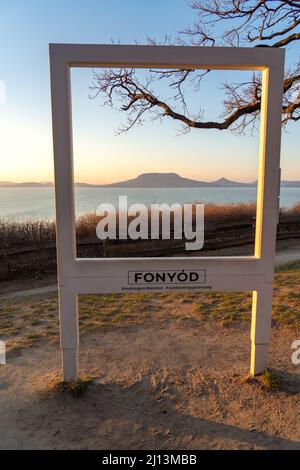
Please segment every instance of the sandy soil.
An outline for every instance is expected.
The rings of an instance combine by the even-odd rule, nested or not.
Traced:
[[[300,449],[300,366],[294,366],[291,361],[291,343],[300,337],[300,328],[278,324],[273,330],[269,362],[272,369],[282,378],[281,391],[273,392],[265,390],[257,380],[247,380],[250,352],[249,321],[225,326],[213,320],[197,321],[183,302],[173,304],[168,300],[168,308],[158,315],[143,319],[139,324],[115,324],[81,334],[80,361],[81,373],[94,376],[94,382],[82,398],[49,392],[49,385],[54,378],[60,376],[60,353],[56,335],[53,340],[37,339],[31,347],[16,348],[8,354],[7,365],[0,365],[0,449],[127,449]],[[55,287],[53,277],[50,283],[46,280],[1,286],[0,294],[11,292],[8,296],[12,298],[18,295],[51,292]],[[299,286],[291,286],[290,276],[286,281],[283,277],[277,280],[278,305],[289,313],[297,311]],[[300,259],[300,245],[290,244],[281,247],[277,260],[279,264]],[[29,308],[27,321],[23,311],[23,323],[28,322],[28,333],[32,331],[38,312],[32,313]],[[50,299],[30,302],[43,310],[53,306]],[[141,315],[150,307],[140,301]],[[56,324],[50,315],[48,321],[56,331]],[[23,299],[11,300],[16,306]],[[16,317],[11,328],[19,321]]]
[[[282,389],[277,392],[265,391],[257,381],[246,381],[249,362],[249,323],[225,328],[213,321],[199,323],[192,319],[165,318],[158,322],[148,318],[143,324],[110,327],[85,333],[81,338],[80,360],[81,374],[91,374],[95,379],[85,395],[79,398],[47,391],[49,382],[60,373],[60,353],[57,345],[41,341],[33,348],[22,350],[19,356],[9,357],[7,366],[0,366],[0,449],[6,449],[128,449],[300,449],[300,368],[291,364],[291,342],[300,337],[300,332],[284,326],[274,329],[270,353],[270,366],[282,377]]]

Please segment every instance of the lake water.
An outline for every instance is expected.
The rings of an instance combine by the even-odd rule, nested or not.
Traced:
[[[104,203],[110,203],[118,208],[118,199],[119,195],[126,195],[128,199],[128,204],[137,203],[142,203],[148,206],[152,203],[190,203],[197,202],[222,204],[225,203],[231,203],[252,202],[256,201],[256,187],[244,188],[211,188],[145,188],[141,189],[97,188],[76,188],[75,192],[76,206],[76,215],[78,215],[90,212],[95,212],[99,204]],[[0,188],[0,219],[7,219],[22,220],[27,219],[54,219],[54,188]],[[300,201],[300,188],[281,188],[281,207],[291,207]]]

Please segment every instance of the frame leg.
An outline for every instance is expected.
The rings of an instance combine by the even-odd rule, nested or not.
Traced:
[[[78,376],[78,348],[62,348],[62,353],[63,375],[63,380],[66,382],[73,382],[77,380]]]
[[[68,287],[63,286],[59,288],[59,301],[60,323],[60,345],[62,352],[63,380],[67,382],[76,381],[78,378],[78,346],[79,342],[78,311],[78,304],[77,295],[72,292]]]
[[[263,284],[260,290],[253,292],[252,310],[251,333],[251,359],[250,372],[252,376],[263,373],[266,370],[268,362],[268,348],[270,340],[271,332],[272,299],[272,284]]]

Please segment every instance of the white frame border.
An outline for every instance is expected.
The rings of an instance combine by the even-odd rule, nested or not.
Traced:
[[[100,293],[121,292],[129,270],[144,270],[205,269],[207,284],[212,286],[212,290],[253,291],[252,323],[251,332],[252,349],[250,370],[253,375],[265,370],[267,363],[267,353],[271,327],[272,291],[277,223],[279,203],[281,120],[284,68],[284,50],[268,48],[223,48],[163,46],[50,44],[51,91],[55,180],[58,279],[60,306],[61,347],[63,352],[63,374],[65,381],[75,380],[78,375],[78,345],[79,341],[77,295],[83,293]],[[73,164],[70,67],[90,67],[181,68],[255,70],[262,70],[262,97],[256,223],[255,248],[254,256],[220,257],[115,258],[97,259],[76,259],[75,214]]]

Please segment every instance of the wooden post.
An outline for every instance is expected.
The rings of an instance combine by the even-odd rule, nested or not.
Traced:
[[[266,370],[268,362],[268,349],[270,340],[271,332],[272,299],[272,284],[265,283],[258,291],[253,292],[252,310],[251,333],[251,358],[250,371],[251,375],[255,375],[260,374]]]
[[[78,319],[78,304],[77,295],[73,293],[70,289],[62,285],[59,290],[59,304],[60,326],[60,346],[62,350],[63,376],[63,380],[67,382],[76,381],[78,377],[78,353],[79,337],[78,330],[79,332]]]

